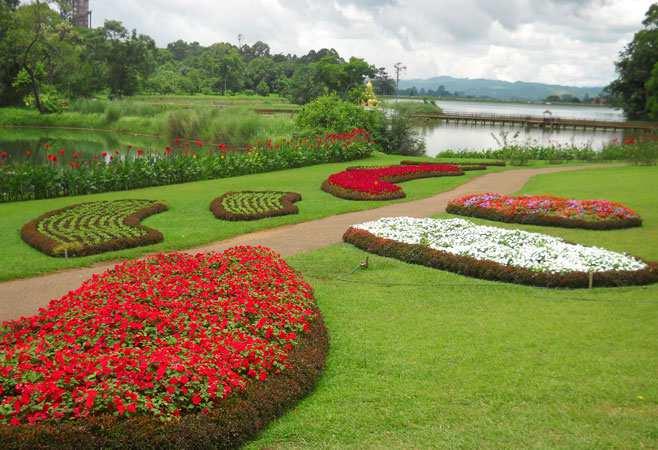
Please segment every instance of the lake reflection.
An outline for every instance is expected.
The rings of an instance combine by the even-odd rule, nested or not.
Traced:
[[[553,130],[538,128],[510,127],[467,124],[443,123],[436,122],[419,127],[420,134],[425,139],[428,156],[433,156],[445,150],[477,150],[496,149],[500,147],[493,135],[501,139],[500,133],[506,131],[510,139],[518,133],[513,143],[543,146],[573,146],[580,147],[589,146],[596,150],[599,150],[615,139],[619,141],[623,138],[623,133],[619,131],[588,131],[569,129]]]
[[[507,125],[462,124],[428,121],[418,128],[427,143],[427,155],[432,156],[446,150],[481,150],[501,148],[493,135],[500,139],[501,132],[507,132],[510,138],[516,135],[512,143],[542,146],[573,146],[580,147],[589,146],[598,151],[614,140],[620,140],[624,137],[621,131],[563,129],[556,130]],[[626,121],[622,110],[600,106],[587,106],[511,103],[452,101],[439,100],[435,102],[444,112],[459,113],[473,113],[524,116],[544,117],[546,111],[550,111],[550,117],[557,118],[588,119],[607,121]]]

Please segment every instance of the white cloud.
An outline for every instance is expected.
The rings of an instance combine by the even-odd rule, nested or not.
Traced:
[[[219,2],[211,0],[142,0],[138,2],[123,0],[108,2],[90,0],[96,26],[106,19],[120,19],[127,27],[152,36],[161,46],[178,38],[207,45],[219,41],[237,42],[237,34],[243,34],[248,42],[265,41],[277,52],[303,54],[311,49],[334,48],[344,57],[359,56],[376,65],[391,68],[396,61],[403,61],[408,68],[407,78],[420,78],[442,75],[491,78],[513,81],[517,80],[576,85],[605,85],[614,78],[614,62],[619,52],[639,28],[644,14],[654,0],[324,0],[243,0],[239,2]]]

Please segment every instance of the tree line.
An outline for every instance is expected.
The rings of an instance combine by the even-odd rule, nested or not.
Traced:
[[[304,56],[272,52],[267,43],[259,41],[251,45],[236,45],[224,42],[204,46],[196,42],[176,41],[160,49],[151,37],[126,28],[119,21],[106,21],[103,26],[92,29],[76,28],[70,23],[70,1],[36,1],[22,6],[18,0],[0,0],[0,106],[28,104],[44,112],[58,109],[58,105],[69,99],[105,95],[114,98],[139,94],[216,94],[249,93],[264,95],[274,93],[287,97],[294,103],[303,104],[322,95],[333,94],[358,103],[365,94],[364,81],[371,78],[378,92],[395,92],[395,83],[383,68],[377,68],[360,58],[343,59],[335,49],[312,50]]]

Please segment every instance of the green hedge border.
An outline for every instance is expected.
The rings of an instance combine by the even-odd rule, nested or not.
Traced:
[[[455,165],[459,167],[463,172],[470,171],[480,171],[487,170],[488,166],[484,164],[473,163],[469,163],[445,162],[447,163],[439,162],[422,162],[422,164],[437,165]],[[400,161],[400,165],[418,165],[419,162],[407,160]],[[494,163],[490,165],[495,165]]]
[[[107,415],[74,421],[17,426],[0,426],[0,441],[3,449],[100,449],[226,449],[237,448],[257,435],[273,420],[279,417],[313,390],[324,369],[329,346],[329,335],[319,310],[315,308],[317,319],[312,322],[310,331],[301,335],[298,343],[291,352],[288,360],[293,368],[269,377],[265,382],[252,382],[245,391],[222,401],[207,414],[198,413],[181,416],[180,420],[165,422],[151,416],[137,416],[121,419],[112,415]]]
[[[512,267],[491,261],[483,261],[472,257],[456,255],[416,244],[407,244],[388,239],[380,238],[366,231],[351,227],[343,236],[344,241],[352,244],[361,249],[381,256],[394,258],[405,262],[448,271],[467,276],[489,280],[549,288],[589,288],[589,274],[584,272],[572,272],[560,274],[533,271],[528,269]],[[658,282],[658,263],[646,262],[647,268],[640,271],[616,271],[600,272],[593,275],[593,287],[611,287],[632,286],[652,284]]]
[[[211,202],[210,209],[216,218],[229,221],[248,221],[280,216],[290,215],[299,213],[299,209],[294,203],[302,201],[302,194],[291,192],[280,192],[282,196],[280,200],[283,208],[250,214],[239,214],[231,212],[225,209],[223,205],[223,199],[227,196],[244,193],[278,193],[278,191],[232,191],[224,194]]]
[[[75,257],[88,256],[101,253],[156,244],[164,240],[163,234],[159,231],[142,225],[141,221],[148,217],[168,210],[168,206],[164,203],[158,201],[152,205],[125,217],[123,221],[125,225],[143,230],[145,235],[135,238],[122,238],[114,239],[93,245],[86,245],[79,249],[65,253],[58,253],[53,250],[61,243],[39,232],[38,227],[39,222],[48,218],[79,206],[95,202],[80,203],[48,212],[24,225],[21,230],[21,238],[32,247],[52,257]]]
[[[378,194],[372,194],[364,192],[355,191],[331,184],[327,178],[323,183],[320,189],[336,197],[349,200],[366,201],[380,201],[400,199],[406,197],[406,193],[401,189],[395,192],[389,192]],[[447,176],[464,176],[464,171],[458,172],[422,172],[401,176],[380,177],[380,180],[395,184],[416,179],[431,178],[435,178]]]
[[[622,219],[593,222],[580,219],[572,219],[540,214],[517,214],[509,216],[488,208],[462,206],[451,203],[450,202],[445,210],[449,213],[462,216],[474,217],[489,220],[507,223],[514,223],[543,226],[549,226],[567,228],[575,228],[593,230],[611,230],[638,227],[642,227],[642,219]]]

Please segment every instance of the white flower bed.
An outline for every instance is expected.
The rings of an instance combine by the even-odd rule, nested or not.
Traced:
[[[582,272],[634,271],[645,269],[648,265],[633,257],[595,247],[570,244],[561,239],[542,234],[487,226],[480,226],[462,219],[451,219],[441,220],[425,218],[394,217],[352,226],[356,229],[364,230],[378,237],[409,244],[426,245],[433,249],[456,255],[473,257],[479,260],[487,260],[510,266],[551,273]]]

